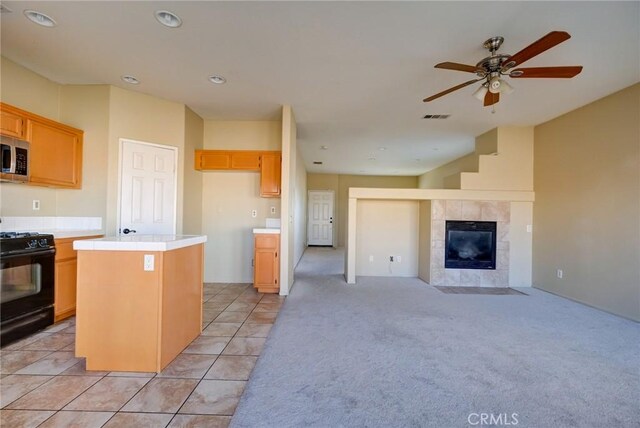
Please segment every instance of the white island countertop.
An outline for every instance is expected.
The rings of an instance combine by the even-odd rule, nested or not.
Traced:
[[[123,235],[121,236],[108,236],[103,238],[82,240],[74,241],[73,246],[74,250],[120,251],[168,251],[204,243],[207,241],[207,237],[203,235]]]

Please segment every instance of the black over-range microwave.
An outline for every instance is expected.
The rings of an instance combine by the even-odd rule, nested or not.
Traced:
[[[7,181],[24,182],[28,180],[29,174],[29,143],[25,141],[20,140],[5,136],[0,136],[0,140],[2,168],[2,181]]]

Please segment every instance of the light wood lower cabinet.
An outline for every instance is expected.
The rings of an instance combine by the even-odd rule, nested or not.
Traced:
[[[254,286],[260,293],[279,293],[280,288],[279,277],[279,264],[280,266],[279,250],[280,234],[254,234]]]
[[[106,251],[80,250],[78,258],[78,301],[76,325],[76,357],[86,357],[86,370],[149,372],[160,372],[202,332],[203,244],[197,245],[166,251]],[[154,270],[144,269],[145,257],[154,257]]]
[[[54,315],[55,322],[59,321],[74,315],[76,311],[77,283],[77,253],[73,248],[73,241],[77,240],[98,238],[102,236],[92,236],[88,237],[82,237],[59,239],[55,240],[56,247],[55,266]]]

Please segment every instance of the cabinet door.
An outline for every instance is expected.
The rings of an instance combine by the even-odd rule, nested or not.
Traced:
[[[27,119],[27,138],[30,143],[30,183],[58,187],[81,188],[82,163],[82,133],[73,131],[65,127],[46,122],[41,122],[35,119]]]
[[[266,153],[262,155],[261,164],[261,170],[260,193],[262,197],[279,197],[281,192],[281,157],[280,153]]]
[[[275,287],[277,284],[277,280],[276,259],[277,251],[273,249],[255,249],[255,256],[254,281],[254,286],[259,288],[268,287]]]
[[[196,151],[196,164],[195,169],[200,170],[207,170],[230,169],[231,165],[231,156],[229,152],[223,151],[210,151],[207,150],[203,151]]]
[[[72,315],[75,313],[76,303],[77,264],[77,259],[73,258],[55,263],[55,320],[57,321]]]
[[[261,292],[277,292],[279,288],[279,244],[280,234],[256,234],[254,240],[255,245],[254,260],[254,286]]]
[[[0,111],[0,132],[4,135],[11,136],[16,138],[23,139],[25,135],[25,118],[11,111],[8,111],[5,106],[2,106],[2,111]]]
[[[251,170],[260,171],[260,152],[242,151],[232,151],[231,154],[231,169],[244,170]]]

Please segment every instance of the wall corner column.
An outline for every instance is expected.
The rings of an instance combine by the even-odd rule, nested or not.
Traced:
[[[345,265],[345,277],[348,284],[356,284],[356,273],[355,269],[356,265],[356,228],[357,206],[357,198],[349,198],[348,203],[347,237],[347,243]]]

